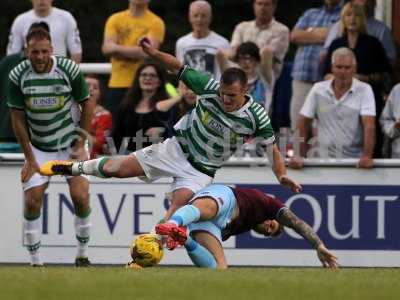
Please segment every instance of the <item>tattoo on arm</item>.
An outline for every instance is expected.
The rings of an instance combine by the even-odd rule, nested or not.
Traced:
[[[322,242],[318,236],[310,226],[305,222],[299,218],[289,209],[284,209],[279,215],[277,221],[281,224],[288,227],[293,229],[294,230],[304,238],[315,248],[317,248]]]

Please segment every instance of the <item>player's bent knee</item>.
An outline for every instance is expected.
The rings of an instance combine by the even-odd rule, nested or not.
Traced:
[[[28,213],[33,214],[31,213],[36,213],[40,212],[42,200],[40,198],[32,196],[27,196],[25,199],[25,209]]]
[[[194,201],[193,204],[196,207],[201,211],[201,220],[208,220],[214,217],[218,212],[218,205],[215,200],[211,198],[206,197],[204,198],[200,198]]]
[[[89,194],[87,190],[85,189],[81,190],[75,189],[77,190],[71,190],[70,194],[72,199],[75,203],[84,203],[89,201]]]
[[[89,197],[89,182],[85,179],[81,177],[77,177],[70,179],[69,184],[70,195],[71,197],[74,202],[83,202],[88,201]]]
[[[173,205],[177,207],[178,208],[187,204],[188,202],[192,197],[194,193],[193,192],[193,191],[187,188],[181,188],[179,189],[174,191],[172,197],[171,201],[171,205]]]
[[[117,175],[120,169],[119,165],[121,164],[119,159],[109,159],[104,165],[102,168],[102,172],[108,176],[117,177]]]
[[[25,210],[30,213],[36,213],[40,212],[41,207],[45,189],[46,189],[47,185],[42,185],[44,186],[39,186],[33,187],[25,191],[25,198],[24,204],[25,206]]]

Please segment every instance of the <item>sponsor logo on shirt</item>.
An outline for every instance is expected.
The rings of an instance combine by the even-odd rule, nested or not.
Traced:
[[[44,110],[61,108],[63,106],[64,102],[64,98],[63,96],[53,97],[55,96],[51,96],[47,97],[30,97],[28,101],[28,106],[32,109],[40,110],[41,109],[46,109]]]
[[[224,135],[227,130],[227,128],[223,125],[217,121],[213,119],[210,119],[208,125],[211,128],[222,135]]]
[[[53,85],[53,93],[56,94],[60,94],[64,92],[64,86],[62,85]]]

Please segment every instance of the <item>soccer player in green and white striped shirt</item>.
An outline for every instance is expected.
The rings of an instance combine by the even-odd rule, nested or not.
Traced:
[[[21,173],[22,184],[25,196],[24,219],[24,230],[32,266],[39,266],[43,264],[40,255],[40,231],[41,227],[40,212],[43,197],[49,181],[49,177],[41,175],[39,171],[39,165],[49,160],[82,159],[88,159],[84,147],[84,138],[78,137],[89,131],[90,123],[96,103],[89,99],[89,91],[78,65],[69,59],[52,55],[52,48],[49,32],[42,28],[38,28],[30,31],[27,36],[27,59],[19,64],[10,72],[7,93],[7,103],[11,110],[11,116],[14,132],[23,150],[25,157],[25,163]],[[78,251],[75,262],[77,266],[86,266],[90,264],[87,255],[87,249],[89,237],[90,222],[89,218],[90,212],[88,188],[88,180],[82,176],[67,178],[75,210],[75,223]],[[73,142],[73,154],[68,150]]]
[[[296,192],[300,191],[301,186],[286,176],[286,169],[280,153],[274,142],[274,136],[270,121],[264,109],[251,98],[246,92],[247,79],[245,73],[240,69],[234,68],[228,69],[222,74],[221,82],[216,81],[208,76],[183,65],[173,56],[155,49],[151,44],[149,40],[145,38],[141,42],[142,49],[152,58],[166,65],[168,69],[178,75],[181,80],[199,96],[196,108],[182,118],[175,126],[175,136],[161,143],[153,145],[126,156],[115,158],[104,158],[78,163],[62,162],[50,162],[42,166],[41,170],[43,174],[68,174],[73,175],[88,174],[103,177],[116,177],[120,178],[143,176],[150,182],[161,177],[173,177],[171,205],[165,217],[167,219],[178,208],[186,203],[196,191],[210,184],[216,172],[222,165],[236,150],[242,142],[254,138],[260,139],[267,147],[267,154],[272,165],[273,170],[280,183]]]

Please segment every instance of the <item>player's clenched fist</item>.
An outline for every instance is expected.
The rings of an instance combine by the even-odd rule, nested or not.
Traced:
[[[142,37],[139,41],[138,43],[141,48],[142,48],[145,53],[151,56],[156,50],[153,45],[151,41],[148,37]]]

